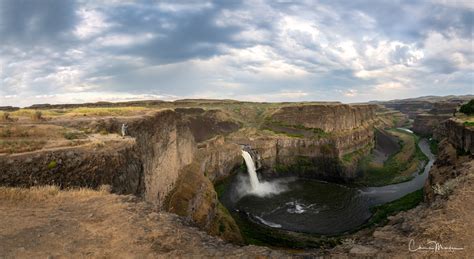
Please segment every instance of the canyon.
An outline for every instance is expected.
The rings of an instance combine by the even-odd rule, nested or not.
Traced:
[[[470,177],[474,147],[474,129],[449,115],[458,106],[459,98],[452,97],[447,104],[419,101],[386,104],[296,103],[253,103],[228,100],[185,100],[170,102],[103,103],[82,105],[46,105],[17,110],[9,108],[10,118],[1,122],[3,145],[28,141],[39,141],[41,129],[58,130],[58,140],[50,137],[33,150],[19,151],[9,149],[0,154],[0,185],[11,188],[53,185],[64,189],[81,187],[95,189],[109,186],[113,195],[134,195],[149,212],[158,210],[162,222],[175,222],[174,213],[187,223],[178,227],[184,230],[188,224],[233,244],[227,247],[223,243],[218,245],[223,250],[238,250],[238,245],[246,245],[246,237],[242,236],[239,225],[219,199],[218,186],[243,169],[242,149],[248,150],[254,161],[261,177],[270,178],[285,174],[311,179],[324,180],[339,183],[352,183],[361,177],[360,162],[371,154],[377,144],[377,131],[410,125],[410,119],[414,119],[413,130],[422,135],[429,135],[441,141],[439,155],[425,186],[424,196],[428,204],[439,204],[442,196],[433,186],[439,186],[459,176]],[[310,252],[316,254],[350,252],[350,248],[338,245]],[[375,237],[367,238],[362,230],[353,235],[363,241],[360,246],[367,246]],[[273,254],[271,250],[252,248],[252,253]],[[35,121],[28,116],[39,111],[44,115]],[[126,136],[120,136],[122,125],[127,125]],[[195,229],[188,235],[202,237]],[[429,211],[431,205],[424,205],[423,210]],[[455,172],[449,173],[447,168],[456,168]],[[462,155],[457,154],[455,150],[463,150]],[[74,136],[59,140],[63,136],[70,136]]]

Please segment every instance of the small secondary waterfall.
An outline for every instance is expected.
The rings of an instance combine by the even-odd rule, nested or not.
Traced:
[[[247,168],[248,173],[250,178],[250,183],[253,191],[257,191],[260,185],[259,179],[258,178],[256,172],[255,164],[250,154],[247,152],[243,150],[242,151],[242,155],[245,161]]]

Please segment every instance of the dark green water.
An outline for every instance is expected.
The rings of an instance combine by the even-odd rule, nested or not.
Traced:
[[[359,188],[309,179],[283,178],[261,183],[268,189],[273,190],[263,196],[258,196],[253,192],[246,190],[250,185],[247,174],[241,173],[234,177],[221,198],[221,202],[231,211],[244,213],[248,219],[256,223],[270,227],[292,231],[328,235],[336,235],[355,229],[365,223],[371,216],[370,207],[386,203],[397,199],[407,194],[422,188],[434,159],[425,140],[421,140],[419,145],[422,150],[430,159],[424,170],[423,174],[417,175],[410,181],[402,183],[379,187]]]
[[[234,205],[234,209],[248,213],[251,218],[257,222],[271,227],[300,232],[324,234],[335,234],[350,230],[362,224],[370,218],[369,201],[366,197],[360,194],[357,189],[351,188],[336,184],[304,179],[297,179],[287,183],[288,191],[268,197],[260,197],[252,195],[247,195],[242,198]]]

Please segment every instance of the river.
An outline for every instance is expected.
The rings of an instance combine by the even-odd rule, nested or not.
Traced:
[[[281,186],[282,192],[275,194],[261,197],[256,195],[239,195],[239,185],[249,184],[247,175],[239,175],[230,185],[224,195],[222,201],[227,208],[234,211],[245,212],[252,221],[271,227],[300,232],[332,235],[352,230],[365,223],[371,216],[370,207],[386,203],[400,198],[423,187],[425,181],[434,162],[435,157],[430,150],[427,139],[421,139],[418,144],[423,153],[430,159],[425,166],[422,174],[415,173],[414,178],[406,182],[379,187],[357,188],[339,184],[313,180],[293,178],[282,178],[275,180],[276,186]]]

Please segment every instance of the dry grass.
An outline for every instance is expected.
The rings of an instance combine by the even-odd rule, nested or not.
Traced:
[[[14,124],[10,125],[0,126],[0,153],[13,153],[33,151],[39,149],[40,149],[46,145],[48,139],[54,136],[61,127],[53,126],[40,126],[42,127],[31,125],[17,125]]]
[[[81,144],[87,136],[81,132],[71,129],[65,128],[61,126],[45,124],[9,124],[7,125],[0,125],[0,153],[16,153],[34,151],[46,147],[68,146]]]
[[[6,122],[11,121],[10,113],[8,112],[0,112],[0,121],[2,122]]]
[[[36,111],[31,115],[31,119],[34,121],[40,121],[44,119],[42,116],[42,112],[40,111]]]
[[[66,115],[73,116],[85,116],[83,115],[90,116],[129,116],[139,114],[143,112],[143,111],[147,111],[151,109],[143,107],[122,107],[100,108],[94,108],[83,107],[79,108],[72,109],[66,113],[68,114]]]
[[[453,193],[449,197],[444,207],[433,211],[428,218],[423,232],[419,234],[419,237],[428,239],[441,241],[445,243],[460,246],[465,248],[465,252],[472,251],[474,243],[474,237],[473,233],[474,225],[474,216],[472,212],[474,209],[474,192],[472,189],[474,182],[474,172],[470,172],[469,174],[461,176],[445,183],[440,187],[444,194]]]
[[[0,187],[0,200],[5,201],[15,202],[26,201],[30,202],[33,201],[43,201],[53,199],[68,197],[72,197],[80,199],[97,197],[105,195],[110,193],[111,187],[107,185],[102,185],[96,190],[85,188],[73,188],[62,190],[57,186],[46,185],[48,186],[37,186],[29,188],[7,187]]]
[[[65,113],[61,110],[52,110],[46,109],[42,110],[30,109],[19,109],[19,110],[11,112],[11,116],[18,117],[28,117],[32,118],[38,111],[41,112],[41,115],[47,117],[53,117],[62,115]]]
[[[43,140],[0,140],[0,153],[16,153],[27,152],[37,150],[43,148],[46,144],[47,142]]]
[[[43,109],[39,110],[31,109],[20,109],[9,114],[13,117],[28,117],[35,121],[40,120],[44,118],[69,117],[86,116],[129,116],[139,114],[152,109],[144,107],[99,107],[95,108],[83,107],[78,108],[66,109]]]

